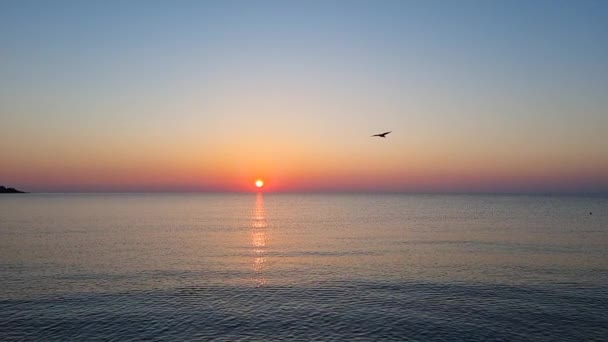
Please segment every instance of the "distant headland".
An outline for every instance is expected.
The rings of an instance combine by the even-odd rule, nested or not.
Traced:
[[[18,190],[14,188],[9,188],[2,186],[0,186],[0,194],[3,193],[26,193],[26,192]]]

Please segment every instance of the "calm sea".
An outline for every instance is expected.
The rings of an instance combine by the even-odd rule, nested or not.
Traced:
[[[490,341],[608,341],[608,197],[456,195],[130,194],[25,195],[0,195],[0,341],[72,341],[301,340]]]

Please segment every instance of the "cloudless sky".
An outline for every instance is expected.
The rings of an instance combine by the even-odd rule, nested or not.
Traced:
[[[265,179],[269,191],[390,191],[607,192],[608,184],[608,1],[87,1],[14,1],[0,0],[0,183],[33,191],[163,191],[252,190],[255,178]],[[386,141],[368,136],[392,129]]]

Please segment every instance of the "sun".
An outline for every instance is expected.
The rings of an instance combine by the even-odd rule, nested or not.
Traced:
[[[258,188],[262,188],[264,185],[264,181],[260,179],[257,179],[255,182],[255,186]]]

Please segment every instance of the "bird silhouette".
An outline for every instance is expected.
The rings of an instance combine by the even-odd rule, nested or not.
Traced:
[[[378,134],[373,135],[370,137],[379,137],[386,138],[386,134],[387,135],[393,131],[389,131],[387,132],[386,132]]]

